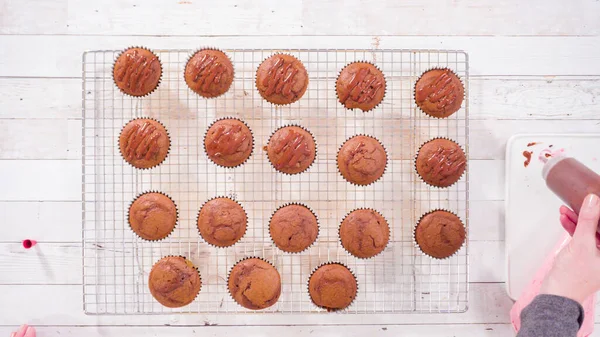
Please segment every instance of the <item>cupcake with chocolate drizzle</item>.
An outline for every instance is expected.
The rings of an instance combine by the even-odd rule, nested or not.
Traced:
[[[456,142],[443,138],[435,138],[423,144],[419,150],[415,161],[416,171],[423,181],[432,186],[443,188],[451,186],[459,180],[465,171],[467,159],[465,154],[460,146]]]
[[[270,138],[267,147],[267,152],[268,158],[274,168],[279,171],[288,174],[297,174],[303,172],[309,168],[315,160],[316,154],[316,145],[312,134],[303,128],[298,126],[285,126],[276,130]]]
[[[464,87],[461,81],[457,75],[449,69],[444,68],[442,69],[431,69],[422,74],[415,84],[415,99],[416,103],[423,112],[433,117],[440,118],[447,118],[459,110],[462,104],[464,96]]]
[[[236,167],[244,163],[250,156],[253,150],[253,137],[251,132],[247,125],[239,119],[231,118],[226,118],[214,122],[207,131],[204,141],[205,150],[208,156],[215,164],[229,168]]]
[[[353,62],[344,67],[337,78],[336,85],[336,91],[339,102],[348,109],[353,109],[358,108],[365,112],[372,110],[381,103],[385,95],[386,87],[386,81],[382,72],[373,64],[366,62]]]
[[[145,48],[139,47],[132,47],[122,52],[116,60],[113,66],[113,77],[115,85],[124,93],[133,96],[139,97],[147,95],[156,89],[159,85],[162,74],[162,66],[157,56],[151,51]]]
[[[170,146],[170,139],[166,129],[161,123],[155,120],[147,118],[139,118],[131,121],[125,125],[120,134],[119,141],[119,149],[122,156],[128,163],[137,168],[144,169],[155,167],[164,161],[168,154]]]
[[[188,61],[185,68],[184,78],[186,83],[191,90],[204,97],[209,98],[217,97],[228,91],[233,81],[234,75],[234,71],[232,63],[225,53],[219,50],[209,49],[203,49],[196,52]]]
[[[309,79],[306,69],[300,60],[291,55],[283,54],[275,54],[263,61],[258,68],[256,76],[256,86],[261,96],[270,103],[281,105],[290,104],[300,99],[304,94],[307,88]]]

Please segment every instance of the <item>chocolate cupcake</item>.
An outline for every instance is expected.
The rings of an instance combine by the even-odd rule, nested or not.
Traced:
[[[389,226],[385,218],[379,213],[372,209],[357,209],[348,214],[342,222],[339,230],[339,234],[342,246],[351,254],[359,258],[370,258],[375,256],[383,251],[387,245],[389,240],[390,232]]]
[[[366,62],[354,62],[345,66],[340,73],[336,82],[336,91],[339,102],[348,109],[353,109],[358,108],[365,112],[372,110],[381,103],[385,95],[386,87],[386,81],[382,72],[373,64]]]
[[[270,235],[273,241],[278,248],[286,252],[297,253],[302,251],[309,247],[316,239],[318,235],[319,229],[317,218],[313,212],[308,207],[298,204],[290,204],[279,208],[272,216],[269,223],[269,229]]]
[[[124,93],[133,96],[139,97],[147,95],[156,89],[159,85],[162,74],[162,67],[159,59],[153,52],[145,48],[139,47],[132,47],[122,52],[117,58],[113,66],[113,74],[114,82],[119,89]]]
[[[293,56],[285,54],[275,54],[263,61],[258,68],[256,76],[256,86],[261,96],[270,103],[281,105],[290,104],[300,99],[304,94],[308,85],[308,74],[301,61]]]
[[[449,69],[444,68],[442,69],[431,69],[422,74],[415,84],[415,100],[418,107],[425,113],[433,117],[440,118],[447,118],[459,110],[463,101],[464,95],[464,87],[461,81],[457,75]]]
[[[207,131],[204,141],[205,150],[208,156],[215,164],[226,167],[236,167],[244,163],[250,156],[253,150],[253,138],[252,133],[246,124],[239,119],[231,118],[226,118],[214,122]]]
[[[184,77],[186,83],[191,90],[204,97],[211,98],[219,96],[228,91],[233,81],[234,75],[234,71],[232,63],[225,53],[219,50],[209,49],[203,49],[196,52],[188,61],[185,68]]]
[[[276,303],[281,293],[281,280],[280,275],[276,268],[269,263],[259,258],[247,258],[237,263],[231,270],[228,279],[228,289],[233,299],[239,304],[247,309],[256,310],[264,309],[269,307]]]
[[[170,143],[170,139],[167,131],[161,123],[155,120],[147,118],[139,118],[131,121],[125,125],[120,134],[119,141],[119,145],[120,153],[127,162],[133,166],[140,169],[146,169],[154,167],[163,162],[169,153]]]
[[[312,134],[303,128],[298,126],[285,126],[276,130],[269,140],[267,147],[267,153],[269,160],[274,168],[279,171],[288,174],[295,174],[300,173],[308,169],[314,161],[316,156],[316,145]]]
[[[178,218],[178,212],[175,204],[171,198],[164,194],[157,192],[146,192],[137,197],[130,206],[128,212],[128,220],[130,227],[137,235],[143,239],[151,241],[155,241],[163,239],[170,235],[174,229]]]
[[[232,199],[225,197],[219,197],[207,201],[202,207],[199,213],[197,221],[197,225],[200,234],[205,241],[210,244],[219,247],[228,247],[233,245],[241,239],[246,232],[247,224],[247,216],[241,205]]]
[[[443,138],[435,138],[422,145],[418,152],[415,163],[417,173],[422,179],[426,183],[433,186],[443,188],[451,186],[459,180],[465,171],[467,158],[465,154],[459,145],[453,141]]]
[[[358,287],[356,278],[350,270],[345,266],[339,263],[330,263],[319,266],[311,275],[308,284],[308,289],[311,300],[316,305],[329,311],[341,310],[347,308],[353,301],[357,295]]]
[[[354,184],[363,186],[368,185],[378,180],[384,174],[387,164],[387,156],[384,146],[375,138],[370,136],[360,135],[356,135],[345,142],[341,147],[337,156],[337,163],[339,171],[344,178],[349,182]]]
[[[182,307],[191,303],[196,297],[200,291],[201,287],[201,280],[199,272],[192,262],[185,258],[180,256],[167,256],[158,261],[152,268],[149,275],[148,284],[149,289],[152,295],[158,302],[167,307],[172,308]]]
[[[415,229],[414,236],[415,242],[420,250],[425,254],[431,257],[439,259],[444,259],[453,255],[461,248],[465,241],[466,233],[465,227],[459,217],[450,212],[442,210],[434,210],[424,215],[419,221]]]

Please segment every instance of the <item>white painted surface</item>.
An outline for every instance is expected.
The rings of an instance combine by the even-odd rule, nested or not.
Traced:
[[[507,290],[510,297],[516,300],[530,282],[540,266],[565,234],[557,217],[559,207],[563,204],[546,186],[541,174],[544,164],[537,158],[543,150],[556,151],[564,150],[565,155],[575,158],[596,172],[600,172],[599,151],[594,151],[600,140],[600,134],[583,135],[563,134],[525,134],[512,137],[507,145],[506,182],[506,261]],[[532,152],[531,162],[525,168],[523,151]],[[533,143],[538,144],[528,146]]]
[[[0,221],[0,335],[8,336],[10,328],[25,322],[41,326],[39,336],[165,336],[174,334],[212,336],[286,334],[291,336],[318,335],[511,336],[508,313],[511,304],[503,285],[504,245],[504,148],[511,134],[526,132],[600,132],[600,2],[591,0],[561,1],[486,0],[475,3],[469,1],[431,0],[363,2],[358,0],[338,1],[329,0],[277,1],[202,1],[154,0],[150,1],[0,0]],[[471,113],[470,176],[471,219],[470,238],[471,271],[470,308],[466,314],[442,315],[376,315],[356,317],[341,315],[287,316],[250,315],[213,317],[200,315],[113,317],[84,316],[82,309],[80,252],[81,144],[81,95],[80,91],[81,53],[87,49],[119,49],[136,43],[156,48],[193,48],[203,45],[244,48],[428,48],[464,49],[469,53],[472,78],[470,84]],[[27,237],[40,241],[36,249],[24,251],[19,241]],[[304,324],[300,327],[238,327],[247,324],[263,324]],[[318,324],[343,324],[338,327],[322,327]],[[353,327],[347,324],[386,324]],[[204,327],[205,323],[228,326]]]

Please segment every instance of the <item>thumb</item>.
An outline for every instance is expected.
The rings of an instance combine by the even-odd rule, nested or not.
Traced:
[[[595,234],[598,228],[598,224],[600,217],[600,198],[594,194],[590,194],[585,198],[580,211],[577,226],[573,238],[581,242],[589,241],[595,243]]]

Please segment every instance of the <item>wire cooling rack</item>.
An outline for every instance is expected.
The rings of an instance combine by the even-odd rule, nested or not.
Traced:
[[[421,50],[224,50],[234,63],[235,79],[231,88],[224,96],[206,100],[189,90],[183,78],[184,68],[192,50],[155,50],[163,66],[162,82],[156,91],[144,98],[133,98],[122,94],[113,83],[112,66],[119,51],[90,51],[83,54],[83,272],[84,312],[91,314],[236,313],[251,312],[237,304],[228,294],[226,278],[231,267],[240,259],[250,256],[262,257],[274,264],[282,278],[282,293],[278,303],[260,313],[305,313],[326,312],[312,304],[307,291],[307,282],[312,271],[323,262],[334,261],[347,265],[357,277],[359,288],[355,302],[343,312],[358,313],[462,312],[467,309],[468,287],[468,257],[466,244],[454,257],[440,261],[423,256],[413,244],[412,236],[415,223],[422,214],[439,207],[456,212],[468,227],[468,172],[458,183],[447,189],[429,188],[415,174],[413,159],[420,145],[431,138],[441,136],[456,140],[468,151],[468,56],[461,51]],[[202,290],[194,302],[182,308],[167,309],[152,298],[146,281],[153,264],[165,255],[185,255],[198,267],[202,278]],[[261,98],[254,85],[256,69],[263,60],[276,52],[289,53],[302,60],[311,81],[305,94],[297,103],[281,107],[272,105]],[[154,117],[165,125],[171,136],[171,151],[161,166],[148,170],[134,169],[123,160],[118,151],[118,138],[121,128],[135,117]],[[342,143],[355,134],[367,134],[378,138],[386,147],[389,159],[387,170],[382,179],[364,188],[346,183],[337,171],[336,154]],[[248,213],[249,221],[246,235],[232,248],[217,248],[207,245],[198,234],[195,218],[202,204],[214,196],[229,196],[240,202]],[[448,119],[432,119],[418,110],[413,99],[415,82],[423,72],[434,67],[448,67],[460,76],[465,85],[466,95],[462,108]],[[391,240],[383,253],[371,259],[357,259],[348,254],[339,243],[338,228],[345,215],[360,206],[374,208],[386,218],[391,228]],[[263,149],[274,129],[287,124],[298,124],[313,132],[318,148],[316,161],[307,172],[292,176],[274,172]],[[233,169],[219,168],[207,158],[203,146],[204,131],[216,119],[229,116],[245,120],[253,132],[255,147],[251,157],[243,166]],[[151,190],[161,191],[172,197],[179,209],[179,222],[171,236],[161,242],[147,242],[137,238],[129,228],[126,217],[129,204],[139,194]],[[387,88],[383,102],[374,111],[347,110],[336,100],[335,83],[339,71],[348,63],[362,60],[373,62],[385,73]],[[279,206],[289,202],[301,202],[313,209],[319,218],[320,232],[316,243],[303,253],[291,254],[278,250],[271,241],[268,229],[269,218]]]

